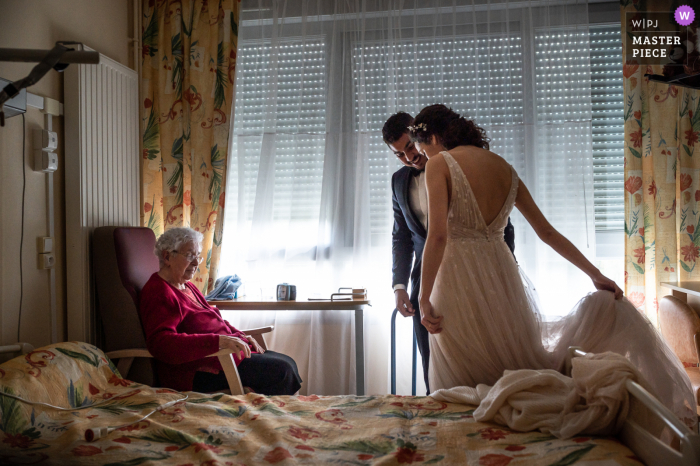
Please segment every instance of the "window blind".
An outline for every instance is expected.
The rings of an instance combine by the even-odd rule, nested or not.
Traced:
[[[392,173],[402,166],[382,141],[381,128],[391,113],[386,110],[391,105],[414,114],[426,105],[446,101],[454,110],[478,121],[491,138],[491,149],[522,170],[524,147],[522,43],[520,36],[513,34],[483,38],[459,37],[442,40],[408,41],[389,46],[380,42],[354,46],[353,68],[356,131],[367,133],[369,141],[370,209],[372,236],[385,238],[392,226],[390,181]],[[238,208],[245,208],[245,217],[250,220],[254,206],[261,149],[266,128],[275,128],[277,149],[275,155],[275,217],[317,218],[320,201],[326,121],[326,60],[324,38],[287,41],[279,48],[277,58],[282,65],[278,76],[270,76],[270,43],[263,41],[240,42],[239,49],[233,148],[244,161],[230,174],[242,182],[242,186],[232,183],[241,197]],[[623,179],[623,112],[619,25],[590,26],[592,143],[593,147],[595,224],[597,230],[622,230],[624,214]],[[545,43],[542,37],[536,37],[536,51],[544,52]],[[393,69],[389,70],[386,55],[393,55]],[[286,194],[294,187],[295,203]],[[303,99],[301,112],[296,111],[299,97]],[[359,121],[362,114],[367,115],[367,121]],[[301,86],[308,90],[300,94]],[[366,106],[366,114],[359,106]]]
[[[255,202],[260,158],[265,137],[274,138],[274,180],[274,196],[273,219],[318,219],[322,181],[326,120],[326,57],[324,38],[307,38],[303,40],[286,39],[275,52],[268,41],[251,41],[239,43],[237,65],[235,114],[232,150],[241,162],[233,169],[231,186],[239,192],[239,208],[244,208],[243,218],[251,221]],[[277,76],[270,74],[272,58],[280,64]]]
[[[594,198],[596,230],[624,230],[624,119],[623,78],[621,62],[621,52],[622,46],[620,24],[590,26],[591,50],[591,76],[594,178]]]
[[[477,39],[470,37],[450,37],[443,40],[424,40],[400,42],[391,46],[385,43],[356,45],[353,52],[354,68],[356,130],[367,133],[369,138],[370,208],[372,235],[377,238],[389,237],[393,223],[391,203],[391,175],[402,166],[383,141],[381,131],[386,119],[395,112],[388,112],[389,107],[409,112],[414,116],[425,106],[437,103],[445,103],[460,113],[479,122],[491,139],[491,148],[512,163],[523,158],[515,155],[524,153],[523,120],[522,51],[521,38],[517,35],[494,35]],[[358,116],[366,113],[368,121],[360,121]],[[393,59],[390,70],[387,55]]]

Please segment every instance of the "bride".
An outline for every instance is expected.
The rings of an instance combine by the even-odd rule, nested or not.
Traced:
[[[695,409],[689,381],[679,362],[647,319],[626,300],[621,289],[605,276],[547,221],[513,167],[499,156],[489,151],[488,139],[483,129],[443,105],[433,105],[423,109],[415,118],[409,133],[419,152],[427,155],[426,178],[428,197],[428,235],[423,256],[420,302],[422,322],[430,334],[429,382],[432,390],[481,384],[493,385],[506,370],[529,369],[555,369],[562,372],[568,346],[579,346],[590,352],[612,351],[626,356],[645,378],[651,391],[681,418],[692,421]],[[541,240],[589,276],[598,291],[583,298],[574,311],[558,322],[543,324],[534,298],[525,287],[517,263],[503,239],[503,231],[513,207],[517,207]]]

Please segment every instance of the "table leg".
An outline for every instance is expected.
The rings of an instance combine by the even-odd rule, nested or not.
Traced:
[[[359,396],[364,396],[365,392],[365,374],[364,343],[364,334],[363,309],[355,309],[355,335],[356,357],[356,394]]]
[[[391,362],[390,360],[391,368],[391,376],[390,391],[392,395],[396,395],[396,330],[396,317],[399,309],[394,309],[391,320]]]

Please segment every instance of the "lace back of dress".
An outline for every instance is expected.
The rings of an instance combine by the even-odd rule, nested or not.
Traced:
[[[480,229],[480,214],[474,197],[469,185],[467,178],[456,161],[449,152],[442,152],[443,156],[449,168],[452,184],[452,190],[448,216],[448,232],[450,237],[458,237],[471,236],[467,232]]]
[[[488,225],[486,224],[468,180],[458,163],[449,152],[442,152],[449,169],[452,182],[452,197],[450,202],[448,218],[448,232],[450,237],[457,238],[478,238],[482,237],[493,240],[502,238],[504,229],[507,224],[508,218],[513,208],[517,194],[519,179],[513,167],[511,165],[511,188],[502,208],[496,218]]]

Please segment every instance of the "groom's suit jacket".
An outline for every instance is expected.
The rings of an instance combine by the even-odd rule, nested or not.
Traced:
[[[426,230],[410,207],[409,196],[409,188],[412,177],[418,175],[419,170],[409,167],[403,167],[392,175],[392,199],[394,219],[392,235],[393,274],[392,286],[399,284],[404,284],[408,287],[410,275],[411,288],[410,299],[414,308],[418,313],[418,299],[420,288],[422,257],[427,235]],[[504,239],[510,249],[514,253],[514,228],[509,220],[504,232]]]

